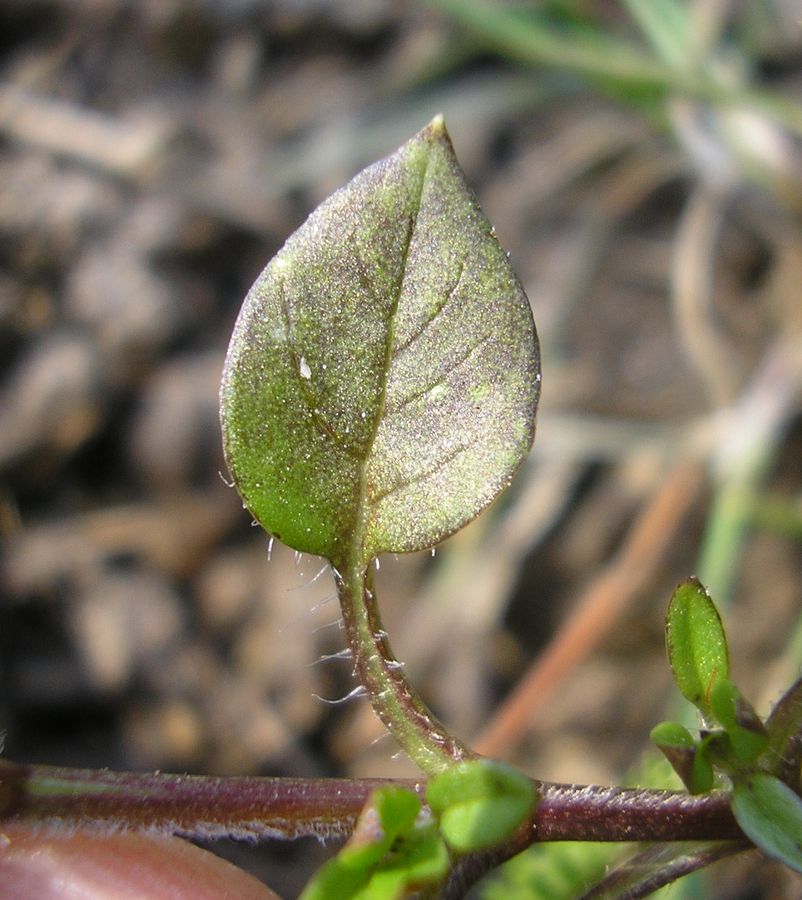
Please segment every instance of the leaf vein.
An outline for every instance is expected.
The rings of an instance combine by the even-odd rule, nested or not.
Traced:
[[[320,411],[310,384],[301,374],[301,357],[295,349],[293,334],[294,330],[290,314],[289,302],[286,295],[284,281],[283,279],[279,280],[281,297],[280,307],[288,339],[286,343],[287,351],[290,357],[295,378],[310,415],[312,423],[319,434],[332,440],[351,457],[356,455],[355,449],[338,433],[334,427]]]
[[[437,306],[432,314],[420,324],[406,340],[394,349],[393,356],[396,357],[405,351],[425,333],[448,305],[455,295],[465,269],[465,261],[464,257],[460,262],[458,273],[453,285],[447,291],[442,302]]]
[[[397,414],[414,401],[423,397],[430,393],[439,385],[444,383],[449,375],[470,359],[473,354],[489,341],[490,335],[484,335],[479,341],[470,347],[456,359],[452,361],[436,380],[417,391],[394,403],[387,403],[386,414],[391,415]]]
[[[461,444],[455,448],[429,468],[409,478],[405,478],[382,491],[373,494],[370,499],[373,504],[377,504],[389,496],[403,489],[424,481],[471,448],[475,442]]]
[[[358,520],[352,534],[352,552],[362,555],[364,551],[365,528],[369,513],[369,488],[367,472],[381,421],[385,414],[390,370],[393,357],[394,327],[399,304],[402,298],[410,251],[417,223],[431,161],[431,154],[427,153],[415,200],[407,226],[406,240],[401,257],[397,292],[388,311],[385,356],[381,391],[378,401],[371,439],[361,465],[358,492]]]

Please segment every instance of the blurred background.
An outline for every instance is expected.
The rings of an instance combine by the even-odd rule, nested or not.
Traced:
[[[737,682],[764,714],[802,666],[802,100],[802,14],[795,0],[549,0],[510,3],[473,0],[0,0],[0,723],[7,757],[22,762],[236,774],[407,776],[412,770],[361,699],[332,705],[355,687],[347,659],[322,659],[343,649],[331,577],[322,562],[267,543],[223,479],[216,394],[225,348],[242,298],[262,267],[313,208],[366,164],[390,152],[442,111],[466,174],[529,293],[542,342],[544,387],[535,449],[509,492],[472,525],[430,554],[382,560],[379,597],[395,650],[424,696],[456,733],[543,780],[677,786],[648,753],[648,729],[678,709],[663,648],[663,616],[673,585],[693,572],[703,579],[724,611]],[[615,860],[621,848],[542,847],[498,874],[484,896],[571,898]],[[716,867],[707,880],[673,890],[672,897],[786,898],[799,897],[802,881],[754,854]],[[216,847],[290,897],[329,851],[307,841],[267,848]]]

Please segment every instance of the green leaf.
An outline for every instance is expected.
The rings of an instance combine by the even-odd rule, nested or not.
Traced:
[[[221,393],[221,415],[227,463],[245,503],[264,528],[296,549],[322,555],[336,563],[368,560],[382,552],[403,552],[430,547],[469,521],[506,486],[531,445],[539,386],[539,356],[530,306],[504,252],[463,177],[440,116],[392,155],[366,169],[322,204],[288,240],[248,293],[236,324],[225,365]]]
[[[458,764],[432,779],[427,788],[426,799],[433,812],[440,817],[440,827],[445,840],[452,848],[461,853],[483,849],[499,843],[511,835],[523,823],[534,808],[536,801],[535,787],[531,779],[506,764],[490,760],[480,759]]]
[[[738,824],[745,834],[767,855],[779,860],[798,872],[802,872],[802,799],[780,780],[770,774],[756,773],[741,781],[735,783],[732,799],[732,810]]]
[[[679,723],[669,721],[665,721],[660,723],[652,728],[650,735],[651,740],[660,748],[692,749],[696,746],[692,735],[686,727]]]
[[[799,677],[774,706],[766,722],[766,728],[769,735],[769,749],[767,755],[771,772],[793,786],[800,786],[800,763],[802,759],[802,677]]]
[[[733,756],[736,761],[741,763],[754,761],[766,748],[769,740],[764,724],[751,705],[743,696],[735,684],[728,679],[722,679],[715,683],[710,693],[710,703],[713,714],[724,727],[728,735]]]
[[[402,788],[390,786],[375,790],[361,813],[350,839],[340,852],[339,858],[343,865],[352,868],[366,868],[379,862],[397,838],[407,833],[412,829],[421,807],[421,801],[415,793]]]
[[[339,853],[319,870],[303,891],[302,900],[325,900],[335,897],[345,900],[383,900],[402,896],[407,889],[440,882],[447,872],[450,862],[447,850],[433,823],[417,824],[416,820],[422,803],[415,793],[399,787],[389,786],[375,790],[359,817],[352,836]]]
[[[697,794],[704,793],[711,790],[714,786],[714,769],[708,753],[706,745],[702,742],[696,749],[693,759],[693,763],[689,780],[687,787],[691,794]]]
[[[299,900],[328,900],[334,896],[346,900],[356,897],[357,893],[365,887],[370,878],[370,870],[353,869],[343,866],[338,856],[329,861],[317,872],[306,886],[300,896]]]
[[[650,737],[667,759],[681,779],[690,793],[695,794],[706,792],[712,788],[714,779],[713,769],[704,744],[699,744],[685,727],[679,723],[667,721],[660,723],[652,729]]]
[[[427,827],[417,828],[409,834],[394,852],[391,858],[387,860],[372,874],[367,885],[355,894],[355,900],[385,900],[398,896],[405,896],[404,892],[409,890],[439,883],[449,871],[451,862],[446,846],[433,824]]]
[[[712,600],[697,579],[691,578],[681,583],[675,590],[670,602],[666,620],[666,643],[669,660],[677,685],[683,695],[700,709],[705,716],[710,716],[710,692],[717,681],[729,677],[729,661],[727,643],[719,614]]]

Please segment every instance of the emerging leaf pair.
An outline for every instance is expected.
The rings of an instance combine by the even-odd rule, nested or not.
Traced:
[[[390,899],[407,895],[410,890],[440,884],[451,866],[451,854],[463,854],[486,849],[503,841],[522,825],[535,806],[536,794],[533,782],[507,765],[487,760],[473,760],[456,766],[431,780],[426,788],[426,799],[433,818],[422,812],[421,799],[414,793],[399,787],[385,787],[375,791],[362,813],[351,838],[338,855],[323,867],[304,891],[301,900],[325,900],[334,896],[345,900]]]
[[[802,872],[802,799],[782,778],[799,787],[800,750],[797,737],[802,727],[802,679],[795,684],[778,703],[765,724],[729,677],[728,647],[720,615],[705,589],[695,578],[679,584],[670,601],[666,624],[666,643],[670,662],[679,691],[698,708],[708,728],[696,739],[687,728],[677,722],[663,722],[652,730],[651,737],[693,794],[712,790],[717,770],[732,786],[732,809],[738,823],[746,835],[767,854]]]

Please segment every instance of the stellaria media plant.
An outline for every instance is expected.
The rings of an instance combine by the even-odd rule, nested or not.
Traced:
[[[530,306],[502,248],[464,179],[440,116],[390,156],[368,168],[322,204],[288,240],[249,292],[235,327],[222,378],[221,417],[227,463],[246,506],[266,531],[296,549],[330,560],[356,676],[378,717],[422,772],[421,780],[257,778],[150,775],[0,763],[0,872],[18,847],[85,830],[99,841],[119,832],[147,831],[201,838],[349,838],[336,856],[311,878],[305,898],[390,898],[410,895],[457,897],[492,868],[538,841],[645,841],[642,852],[604,877],[587,896],[636,898],[725,856],[755,847],[802,872],[802,679],[791,686],[764,722],[730,679],[728,649],[719,614],[701,584],[691,578],[676,589],[665,622],[668,657],[678,688],[702,716],[701,730],[666,721],[653,729],[652,738],[683,781],[686,791],[553,784],[537,780],[501,762],[480,758],[429,711],[391,652],[371,574],[378,555],[429,549],[473,519],[507,486],[531,446],[540,385],[539,351]]]

